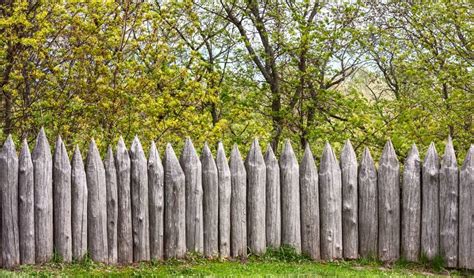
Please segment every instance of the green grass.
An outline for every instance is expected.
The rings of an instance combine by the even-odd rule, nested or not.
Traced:
[[[250,255],[247,260],[230,260],[206,259],[199,256],[190,254],[186,260],[173,260],[162,262],[141,263],[128,266],[107,266],[87,260],[78,263],[66,264],[56,261],[40,266],[23,266],[18,269],[10,271],[0,270],[0,277],[33,276],[46,277],[69,276],[92,276],[127,277],[132,276],[139,277],[143,276],[150,277],[175,276],[255,276],[259,277],[274,276],[342,276],[377,277],[381,276],[400,277],[412,276],[419,277],[427,275],[443,276],[447,275],[458,276],[474,276],[474,272],[469,272],[457,270],[447,270],[438,266],[436,262],[423,261],[422,263],[412,263],[402,260],[390,265],[385,265],[377,260],[367,259],[362,259],[350,261],[340,261],[327,263],[310,261],[307,257],[296,254],[291,248],[281,248],[277,250],[270,250],[265,254],[261,256]]]

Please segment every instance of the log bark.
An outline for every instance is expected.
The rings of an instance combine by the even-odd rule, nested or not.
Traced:
[[[402,206],[401,247],[402,257],[410,261],[418,261],[420,256],[421,236],[421,163],[416,145],[414,143],[404,163],[402,191]]]
[[[268,247],[279,248],[281,244],[281,209],[280,186],[280,170],[278,162],[270,145],[269,144],[265,155],[266,175],[266,242]]]
[[[378,245],[378,205],[377,182],[377,172],[375,165],[368,148],[365,148],[363,153],[358,172],[358,188],[359,238],[359,255],[365,258],[376,258]]]
[[[88,250],[92,260],[97,262],[108,263],[107,223],[106,185],[105,170],[98,150],[94,140],[92,140],[89,146],[86,167],[86,175],[88,190],[88,207],[87,211],[88,221]]]
[[[200,160],[190,139],[187,137],[183,151],[180,158],[180,163],[185,175],[186,213],[186,245],[188,251],[202,253],[203,251],[203,209],[202,168]]]
[[[34,183],[35,223],[35,237],[36,263],[44,263],[50,261],[53,256],[53,198],[52,175],[52,159],[50,147],[43,128],[41,128],[37,139],[35,148],[32,154],[32,157],[34,169]]]
[[[72,207],[71,205],[72,235],[72,256],[74,260],[79,261],[83,260],[87,252],[87,211],[88,193],[86,175],[84,167],[83,160],[79,147],[77,145],[72,158],[71,169],[71,199]]]
[[[343,223],[342,227],[343,231],[343,252],[344,258],[355,259],[358,257],[358,199],[357,191],[358,193],[357,172],[358,168],[356,155],[349,140],[347,140],[342,150],[340,161],[342,178],[342,219]]]
[[[237,145],[234,145],[231,154],[229,164],[231,175],[231,253],[232,257],[246,257],[247,255],[246,208],[246,170],[239,151]]]
[[[149,206],[147,164],[147,160],[140,142],[137,136],[135,136],[130,149],[131,171],[131,186],[132,208],[132,221],[133,243],[133,256],[135,262],[145,261],[149,261],[150,257],[149,242]]]
[[[201,157],[202,171],[203,198],[204,242],[204,255],[208,257],[213,257],[218,256],[219,252],[218,240],[218,230],[219,232],[218,221],[219,218],[218,213],[219,206],[218,201],[219,196],[218,193],[218,173],[216,165],[210,149],[206,142],[204,146]]]
[[[434,144],[431,143],[424,160],[422,172],[422,210],[421,241],[421,253],[429,259],[431,260],[439,255],[439,240],[440,236],[439,229],[439,213],[440,209],[439,204],[439,159]]]
[[[20,258],[21,264],[35,264],[35,246],[34,215],[34,174],[33,163],[27,141],[24,138],[19,158],[19,172],[18,176],[19,212],[19,226]]]
[[[218,210],[219,218],[218,222],[219,226],[219,250],[221,258],[226,258],[230,256],[230,251],[231,243],[230,245],[231,217],[231,176],[229,167],[227,159],[225,153],[223,145],[220,141],[217,150],[216,164],[218,172],[218,194],[219,198],[218,203],[219,207]]]
[[[54,245],[56,254],[65,262],[71,262],[72,258],[72,243],[71,220],[71,167],[69,158],[64,144],[60,136],[59,136],[56,143],[54,155],[53,170],[53,205],[54,227]]]
[[[342,244],[342,194],[341,171],[336,157],[329,143],[326,143],[321,160],[319,176],[320,188],[320,218],[321,224],[320,228],[321,238],[321,259],[331,261],[335,259],[342,258],[343,254]]]
[[[16,150],[11,135],[9,135],[3,146],[0,156],[0,220],[0,258],[1,266],[5,268],[12,268],[20,263],[20,249],[18,224],[18,160]]]
[[[399,164],[391,141],[389,140],[385,146],[379,163],[378,180],[378,198],[379,234],[378,251],[379,259],[383,261],[389,262],[397,260],[400,255],[400,197],[399,174]]]
[[[133,259],[133,247],[132,224],[131,197],[131,187],[130,183],[131,169],[131,164],[129,154],[122,137],[120,137],[117,147],[115,157],[117,176],[118,207],[117,243],[118,262],[122,264],[132,263]]]
[[[457,267],[458,263],[458,237],[459,213],[458,209],[459,189],[459,173],[455,154],[451,138],[449,138],[446,147],[444,155],[441,161],[441,164],[439,176],[439,194],[440,216],[440,253],[443,257],[446,267]]]
[[[460,211],[459,220],[459,268],[474,269],[474,145],[471,145],[460,171],[460,194],[459,213]]]
[[[109,146],[106,156],[104,160],[104,165],[106,177],[107,205],[107,220],[108,254],[108,260],[110,264],[116,264],[118,260],[117,245],[117,231],[118,211],[118,207],[117,178],[117,174],[115,166],[115,161],[113,152],[112,147]]]
[[[186,252],[186,229],[185,220],[186,216],[185,211],[186,206],[185,189],[185,175],[181,168],[178,160],[173,149],[169,143],[166,148],[164,159],[164,198],[165,202],[164,213],[164,252],[165,258],[181,258],[185,256]]]
[[[250,251],[255,254],[262,254],[266,251],[265,217],[265,206],[266,168],[264,160],[258,140],[255,139],[252,144],[246,159],[245,163],[247,175],[247,240]]]
[[[301,209],[301,230],[302,252],[315,260],[319,260],[321,258],[320,251],[320,231],[319,226],[320,222],[319,215],[319,196],[318,173],[312,152],[308,144],[307,143],[302,161],[300,165],[300,187]]]
[[[148,164],[148,180],[149,202],[149,212],[150,218],[149,222],[150,230],[150,258],[153,260],[159,260],[163,259],[163,241],[164,233],[163,229],[164,211],[164,171],[161,159],[155,144],[155,142],[152,142],[149,155]]]

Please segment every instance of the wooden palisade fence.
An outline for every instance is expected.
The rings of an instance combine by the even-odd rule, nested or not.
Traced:
[[[186,252],[197,252],[209,257],[244,257],[249,253],[261,254],[271,247],[290,246],[316,260],[354,259],[361,257],[375,257],[388,262],[403,258],[415,262],[422,256],[432,259],[441,256],[447,267],[474,269],[474,145],[470,147],[462,167],[458,169],[452,142],[449,138],[442,158],[438,156],[435,146],[431,143],[423,162],[414,144],[401,168],[390,140],[385,146],[377,169],[368,149],[364,150],[359,165],[350,141],[344,145],[339,162],[329,143],[325,146],[318,171],[311,149],[307,146],[299,164],[289,140],[285,144],[279,161],[269,146],[264,156],[256,139],[244,162],[236,144],[232,150],[228,161],[222,144],[218,143],[216,161],[207,143],[199,157],[190,139],[186,139],[182,156],[178,159],[171,145],[167,146],[162,160],[153,142],[147,159],[138,138],[134,139],[129,150],[121,138],[115,150],[109,148],[103,161],[93,139],[84,162],[80,151],[76,146],[71,160],[59,136],[53,154],[42,128],[31,155],[25,140],[18,155],[11,137],[6,140],[0,154],[0,267],[11,268],[21,264],[39,264],[51,260],[54,253],[66,262],[81,260],[88,254],[93,261],[114,264],[185,257]]]

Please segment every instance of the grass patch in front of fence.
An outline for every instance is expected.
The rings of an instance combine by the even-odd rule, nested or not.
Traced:
[[[414,263],[401,260],[389,265],[383,263],[374,259],[362,259],[347,261],[323,262],[315,262],[305,256],[299,255],[290,248],[280,248],[276,250],[269,250],[262,256],[250,255],[247,259],[235,260],[207,259],[195,254],[189,254],[185,260],[170,260],[163,262],[155,262],[134,264],[129,266],[112,266],[95,263],[88,259],[82,262],[67,264],[56,261],[39,266],[22,266],[13,271],[0,270],[0,276],[4,277],[27,276],[85,276],[159,276],[237,276],[300,275],[323,276],[361,276],[365,277],[392,276],[417,276],[421,277],[427,274],[444,275],[459,275],[474,276],[474,272],[465,272],[458,270],[448,270],[438,267],[435,263],[426,261],[419,263]]]

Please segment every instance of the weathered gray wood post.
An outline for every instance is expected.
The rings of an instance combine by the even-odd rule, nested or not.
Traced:
[[[410,261],[418,261],[420,256],[421,236],[421,163],[416,145],[414,143],[404,163],[402,190],[402,206],[401,249],[402,257]]]
[[[130,182],[131,172],[131,164],[128,150],[127,149],[122,137],[120,137],[117,145],[115,157],[117,176],[118,207],[117,243],[118,262],[124,264],[133,262],[133,247],[132,224],[131,197],[131,187]]]
[[[218,200],[218,173],[216,165],[209,146],[205,143],[201,156],[202,172],[203,197],[204,237],[204,255],[208,257],[214,257],[219,254],[218,239],[218,211],[219,207]]]
[[[247,236],[248,246],[251,252],[257,254],[262,254],[266,251],[265,217],[265,212],[266,204],[265,206],[266,168],[264,160],[258,140],[254,139],[246,159],[245,163],[247,175]]]
[[[277,158],[275,156],[269,143],[265,154],[266,176],[266,242],[268,247],[279,248],[281,243],[281,209],[280,186],[280,170]]]
[[[55,147],[53,167],[53,205],[54,227],[54,246],[58,256],[65,262],[70,262],[72,259],[72,243],[71,220],[71,167],[69,158],[64,143],[59,135]]]
[[[357,174],[358,168],[356,155],[350,141],[347,140],[342,150],[340,159],[342,178],[342,214],[343,246],[343,252],[344,258],[354,259],[358,257],[358,199],[358,191]]]
[[[104,165],[106,178],[107,204],[107,226],[108,248],[108,260],[109,264],[113,264],[117,263],[118,259],[117,246],[117,231],[118,211],[118,207],[117,178],[117,174],[115,166],[115,161],[113,151],[110,145],[104,159]]]
[[[400,197],[399,174],[399,163],[392,144],[390,140],[386,144],[379,162],[378,179],[378,198],[379,234],[378,251],[379,259],[383,261],[394,261],[398,259],[400,255]]]
[[[359,253],[362,257],[369,258],[374,258],[377,256],[378,240],[378,205],[377,182],[377,172],[375,165],[368,148],[365,148],[361,160],[358,173],[358,208],[359,218],[358,216],[359,224]]]
[[[83,160],[79,147],[76,145],[71,164],[72,169],[71,172],[71,205],[72,235],[72,255],[73,259],[79,261],[83,259],[87,252],[87,211],[88,193],[86,175],[84,167]]]
[[[230,257],[230,250],[231,244],[230,244],[231,214],[231,176],[229,167],[224,148],[222,142],[219,142],[217,150],[216,164],[218,172],[218,194],[219,198],[218,202],[219,208],[218,207],[219,221],[218,219],[219,227],[219,251],[222,258]]]
[[[86,166],[86,176],[88,188],[88,207],[87,211],[88,221],[88,251],[93,261],[107,263],[108,259],[107,225],[106,183],[105,170],[95,142],[92,138],[88,152]]]
[[[231,253],[232,257],[247,257],[247,243],[246,220],[246,172],[244,164],[237,145],[235,144],[231,153],[229,164],[231,175]]]
[[[185,190],[185,176],[180,166],[179,162],[171,145],[169,143],[166,148],[164,159],[164,198],[165,202],[164,211],[164,252],[165,258],[181,258],[185,256],[186,252],[186,228],[185,221],[186,217],[185,212],[186,207]]]
[[[20,153],[19,160],[18,189],[19,199],[19,231],[20,253],[20,258],[21,264],[35,264],[35,242],[34,219],[34,194],[33,163],[27,141],[24,139],[22,144],[22,148]]]
[[[459,175],[455,152],[453,146],[451,138],[449,137],[441,163],[439,175],[440,188],[439,191],[440,218],[440,253],[443,257],[446,267],[456,267],[458,264],[458,237],[459,213],[458,209],[459,187]]]
[[[132,215],[133,247],[133,256],[135,262],[146,261],[150,260],[149,239],[149,206],[147,164],[147,160],[140,142],[137,136],[135,136],[130,149],[131,171],[131,186],[132,208]]]
[[[300,182],[301,216],[301,240],[302,252],[315,260],[320,260],[320,229],[319,206],[318,171],[309,144],[307,144],[304,153],[300,166]]]
[[[53,199],[52,176],[52,159],[50,147],[44,129],[41,127],[32,156],[34,171],[34,183],[35,223],[35,235],[36,263],[44,263],[50,261],[53,256]]]
[[[201,163],[190,138],[186,138],[185,144],[180,159],[181,166],[185,175],[186,212],[186,245],[188,251],[202,253],[203,249],[203,212],[202,203],[203,199],[202,178],[202,172]]]
[[[0,246],[1,266],[5,268],[12,268],[20,263],[20,249],[18,224],[18,160],[16,150],[11,135],[9,135],[3,146],[0,156],[0,220]]]
[[[282,218],[281,223],[282,227],[281,238],[281,242],[283,245],[287,245],[294,248],[297,253],[301,252],[300,204],[299,172],[299,168],[297,160],[289,140],[286,140],[284,148],[280,158],[280,171],[281,193],[281,210]]]
[[[421,253],[429,259],[434,259],[439,253],[439,240],[440,236],[439,229],[439,174],[439,158],[434,143],[431,143],[428,150],[423,163],[422,176],[422,213],[421,220],[422,218],[421,229]]]
[[[460,194],[459,213],[460,211],[459,220],[459,267],[461,268],[474,269],[474,145],[471,145],[460,171]]]
[[[343,254],[342,231],[342,192],[341,171],[336,157],[329,143],[326,143],[322,154],[319,177],[320,186],[319,190],[320,196],[320,214],[321,254],[321,259],[330,261],[338,258],[342,258]]]
[[[150,258],[153,260],[159,260],[163,259],[163,241],[164,233],[163,229],[164,211],[164,171],[161,159],[155,144],[156,143],[152,141],[149,154],[148,165],[148,177],[149,209],[150,243]]]

